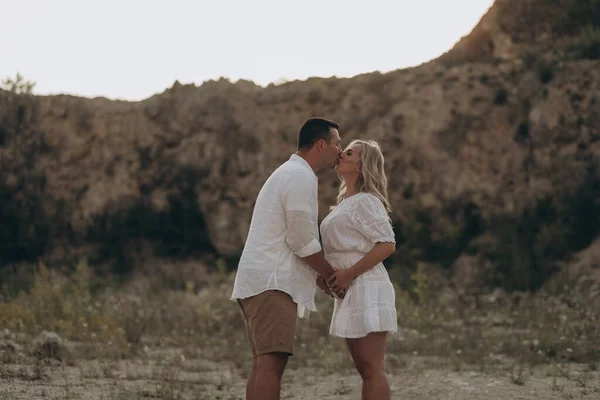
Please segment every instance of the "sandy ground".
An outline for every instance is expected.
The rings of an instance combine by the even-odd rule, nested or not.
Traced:
[[[244,399],[244,372],[231,364],[181,359],[167,363],[149,359],[134,359],[115,361],[78,361],[69,366],[57,363],[17,364],[5,364],[0,367],[0,400],[64,399],[105,400],[148,399],[208,399],[223,400]],[[529,399],[534,400],[569,399],[600,399],[600,372],[589,366],[577,365],[545,366],[524,370],[521,384],[514,383],[509,369],[483,373],[475,369],[456,371],[449,367],[425,367],[416,357],[406,365],[389,372],[393,399],[451,399],[456,400],[479,399]],[[295,400],[330,399],[343,400],[360,399],[360,378],[349,368],[341,372],[292,368],[286,372],[281,398]]]

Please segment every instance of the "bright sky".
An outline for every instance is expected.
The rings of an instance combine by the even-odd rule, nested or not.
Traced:
[[[304,79],[312,76],[329,77],[349,77],[378,70],[383,72],[420,64],[442,54],[464,35],[468,34],[491,5],[494,0],[296,0],[0,0],[0,79],[20,73],[36,83],[35,94],[67,93],[89,97],[101,96],[131,100],[141,100],[170,87],[175,80],[199,85],[206,80],[226,77],[232,80],[247,79],[264,86],[274,81]]]

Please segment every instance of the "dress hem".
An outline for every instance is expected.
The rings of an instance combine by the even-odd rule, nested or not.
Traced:
[[[351,335],[347,334],[337,334],[330,332],[329,334],[332,336],[349,339],[357,339],[365,337],[369,334],[371,333],[375,333],[386,332],[392,334],[396,334],[399,332],[396,330],[375,330],[362,334]]]

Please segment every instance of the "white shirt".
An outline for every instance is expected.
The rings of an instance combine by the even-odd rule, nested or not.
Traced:
[[[273,172],[261,189],[256,200],[248,235],[239,263],[231,299],[241,299],[253,296],[268,290],[278,290],[288,293],[298,305],[298,315],[301,319],[307,314],[306,310],[316,311],[314,299],[316,291],[316,283],[317,273],[301,259],[321,251],[318,226],[318,205],[317,196],[318,180],[313,170],[303,158],[294,154],[290,159]]]

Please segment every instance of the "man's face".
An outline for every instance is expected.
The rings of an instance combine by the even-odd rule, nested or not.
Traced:
[[[331,139],[329,144],[326,143],[323,154],[322,163],[323,168],[332,169],[336,166],[339,160],[340,154],[342,150],[339,133],[337,129],[331,127]]]

